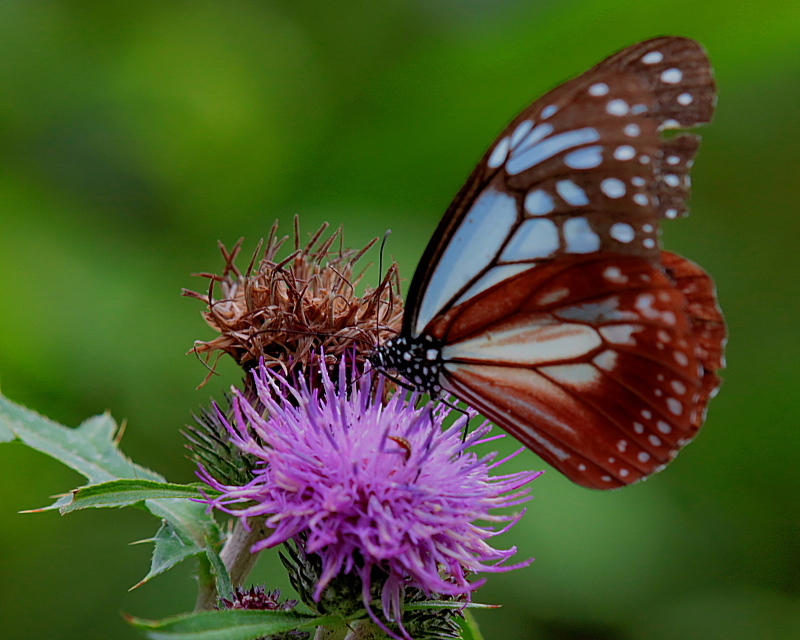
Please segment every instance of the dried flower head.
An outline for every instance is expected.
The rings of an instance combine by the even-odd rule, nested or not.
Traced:
[[[373,240],[360,250],[341,248],[341,228],[323,240],[328,224],[322,225],[305,247],[301,247],[299,223],[295,216],[294,251],[281,261],[277,257],[287,237],[278,238],[276,221],[267,240],[263,258],[255,265],[261,244],[244,274],[236,264],[242,240],[230,251],[221,244],[225,265],[222,275],[203,273],[211,282],[207,295],[185,290],[184,295],[201,299],[208,305],[203,318],[220,335],[211,341],[196,341],[192,351],[209,359],[215,354],[227,353],[247,370],[263,359],[269,366],[277,364],[285,371],[307,367],[323,351],[331,366],[346,352],[355,351],[358,362],[363,362],[367,352],[399,330],[403,310],[396,265],[392,264],[378,287],[358,296],[356,290],[364,274],[355,272],[356,264],[378,240]]]
[[[209,505],[241,518],[264,517],[272,535],[253,546],[253,553],[293,539],[306,553],[318,556],[322,567],[312,598],[318,602],[332,581],[343,574],[358,577],[364,604],[371,613],[372,589],[376,574],[384,576],[380,599],[385,620],[399,620],[406,588],[453,596],[466,596],[484,581],[469,581],[472,573],[504,571],[529,564],[505,565],[517,550],[497,550],[487,540],[516,523],[520,515],[497,515],[491,510],[520,504],[529,499],[527,485],[540,473],[524,472],[495,477],[489,474],[498,464],[492,455],[480,458],[469,448],[487,440],[488,423],[464,436],[469,416],[463,416],[447,429],[442,426],[451,409],[443,404],[416,406],[418,398],[401,391],[390,394],[386,404],[374,399],[382,396],[383,377],[375,379],[369,370],[354,384],[346,384],[352,374],[342,362],[335,383],[323,366],[315,379],[322,383],[312,386],[305,375],[292,380],[263,365],[253,371],[254,388],[258,396],[257,408],[235,389],[228,428],[233,444],[259,459],[251,481],[241,486],[224,485],[202,469],[198,475],[220,494],[206,499]],[[510,522],[498,532],[495,523]]]

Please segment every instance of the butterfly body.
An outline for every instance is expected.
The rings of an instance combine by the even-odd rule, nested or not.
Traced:
[[[685,215],[691,162],[699,144],[697,136],[662,137],[663,129],[700,125],[710,119],[716,97],[710,65],[700,45],[688,39],[663,37],[632,46],[545,95],[516,118],[483,157],[445,215],[424,254],[410,287],[401,335],[376,350],[371,359],[377,367],[399,373],[412,386],[435,394],[449,392],[486,415],[580,485],[602,489],[619,487],[643,478],[667,464],[699,429],[708,400],[718,387],[725,331],[710,278],[697,265],[659,248],[659,219]]]

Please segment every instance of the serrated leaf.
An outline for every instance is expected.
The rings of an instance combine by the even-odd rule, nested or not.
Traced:
[[[155,544],[152,556],[150,571],[142,580],[131,588],[132,590],[144,584],[154,577],[166,571],[189,557],[205,551],[204,549],[183,537],[180,533],[170,522],[164,521],[154,537],[140,542],[154,542]]]
[[[233,587],[229,572],[213,545],[210,542],[206,544],[205,550],[216,580],[217,592],[218,596],[227,600],[232,600],[233,596]]]
[[[161,482],[166,481],[160,474],[134,463],[119,450],[114,438],[118,428],[114,420],[108,413],[90,418],[74,430],[59,424],[0,395],[0,425],[9,430],[23,443],[60,461],[85,477],[92,485],[120,478],[148,479]]]
[[[462,640],[484,640],[476,620],[470,612],[465,610],[464,612],[464,616],[459,622],[462,631],[461,636]]]
[[[75,490],[71,494],[71,501],[60,508],[62,514],[85,508],[121,507],[149,500],[168,498],[180,498],[189,499],[202,497],[200,490],[201,484],[193,484],[185,485],[138,479],[119,479],[97,484],[87,485]]]
[[[215,544],[223,539],[223,535],[214,519],[207,511],[207,505],[184,499],[174,498],[164,498],[156,500],[149,500],[144,503],[151,513],[170,522],[185,536],[199,546],[204,546],[207,539]]]
[[[159,621],[150,621],[126,615],[127,621],[144,632],[146,636],[152,640],[255,640],[262,637],[299,629],[309,629],[319,626],[340,627],[345,623],[337,616],[316,616],[293,612],[257,610],[223,610],[221,611],[206,611],[178,616]]]
[[[162,475],[133,462],[121,452],[115,439],[119,427],[108,413],[87,419],[76,430],[59,424],[0,395],[0,428],[11,431],[15,437],[27,445],[60,461],[85,477],[91,486],[121,479],[150,480],[156,482],[166,482]],[[170,522],[187,539],[202,547],[207,539],[218,541],[222,536],[212,517],[207,513],[204,505],[182,498],[159,498],[145,500],[144,505],[153,514]],[[65,507],[72,501],[72,494],[60,497],[54,504],[37,510],[39,511]]]

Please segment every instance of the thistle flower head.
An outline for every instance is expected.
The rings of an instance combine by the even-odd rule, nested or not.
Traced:
[[[253,546],[254,552],[291,540],[302,546],[304,553],[317,555],[322,568],[312,597],[317,602],[335,577],[348,573],[360,579],[363,602],[371,616],[372,589],[376,574],[384,577],[380,600],[386,620],[400,620],[404,589],[417,589],[430,594],[466,597],[484,581],[468,579],[473,573],[504,571],[528,564],[507,565],[517,549],[499,550],[488,544],[491,538],[514,524],[520,515],[499,515],[493,509],[517,505],[529,499],[527,484],[540,474],[532,471],[492,477],[496,454],[480,457],[469,449],[487,439],[488,423],[463,436],[470,415],[461,417],[448,428],[442,426],[451,410],[448,406],[418,405],[418,397],[395,391],[385,403],[374,399],[383,397],[383,379],[367,371],[355,384],[348,384],[353,372],[341,363],[333,380],[323,365],[313,387],[306,377],[286,378],[263,364],[252,373],[258,403],[248,402],[244,395],[234,390],[233,409],[227,424],[232,443],[257,459],[252,480],[240,486],[224,485],[202,469],[199,476],[220,495],[206,498],[209,505],[241,518],[265,517],[272,535]]]
[[[205,321],[220,335],[209,341],[196,341],[191,351],[208,359],[214,354],[227,353],[247,370],[263,360],[286,371],[308,368],[323,350],[330,365],[336,363],[345,352],[355,352],[359,362],[363,362],[365,353],[399,331],[403,308],[395,264],[390,267],[379,286],[359,296],[355,293],[362,276],[355,271],[357,263],[376,240],[360,250],[335,247],[341,240],[341,228],[323,240],[328,224],[322,225],[305,246],[301,246],[299,224],[295,217],[294,251],[281,261],[277,257],[286,239],[278,237],[276,222],[267,240],[263,256],[258,260],[259,249],[244,273],[235,264],[241,247],[241,240],[231,251],[221,244],[225,265],[222,274],[198,274],[211,279],[209,290],[206,294],[185,290],[183,294],[206,302]]]

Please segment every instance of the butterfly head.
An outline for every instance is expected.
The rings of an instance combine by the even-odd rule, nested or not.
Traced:
[[[441,393],[440,375],[442,368],[442,358],[441,345],[430,335],[424,334],[416,338],[402,335],[398,337],[387,341],[373,350],[369,357],[371,364],[380,371],[389,374],[395,373],[401,375],[410,387],[416,390],[428,392],[432,395],[437,395]]]

